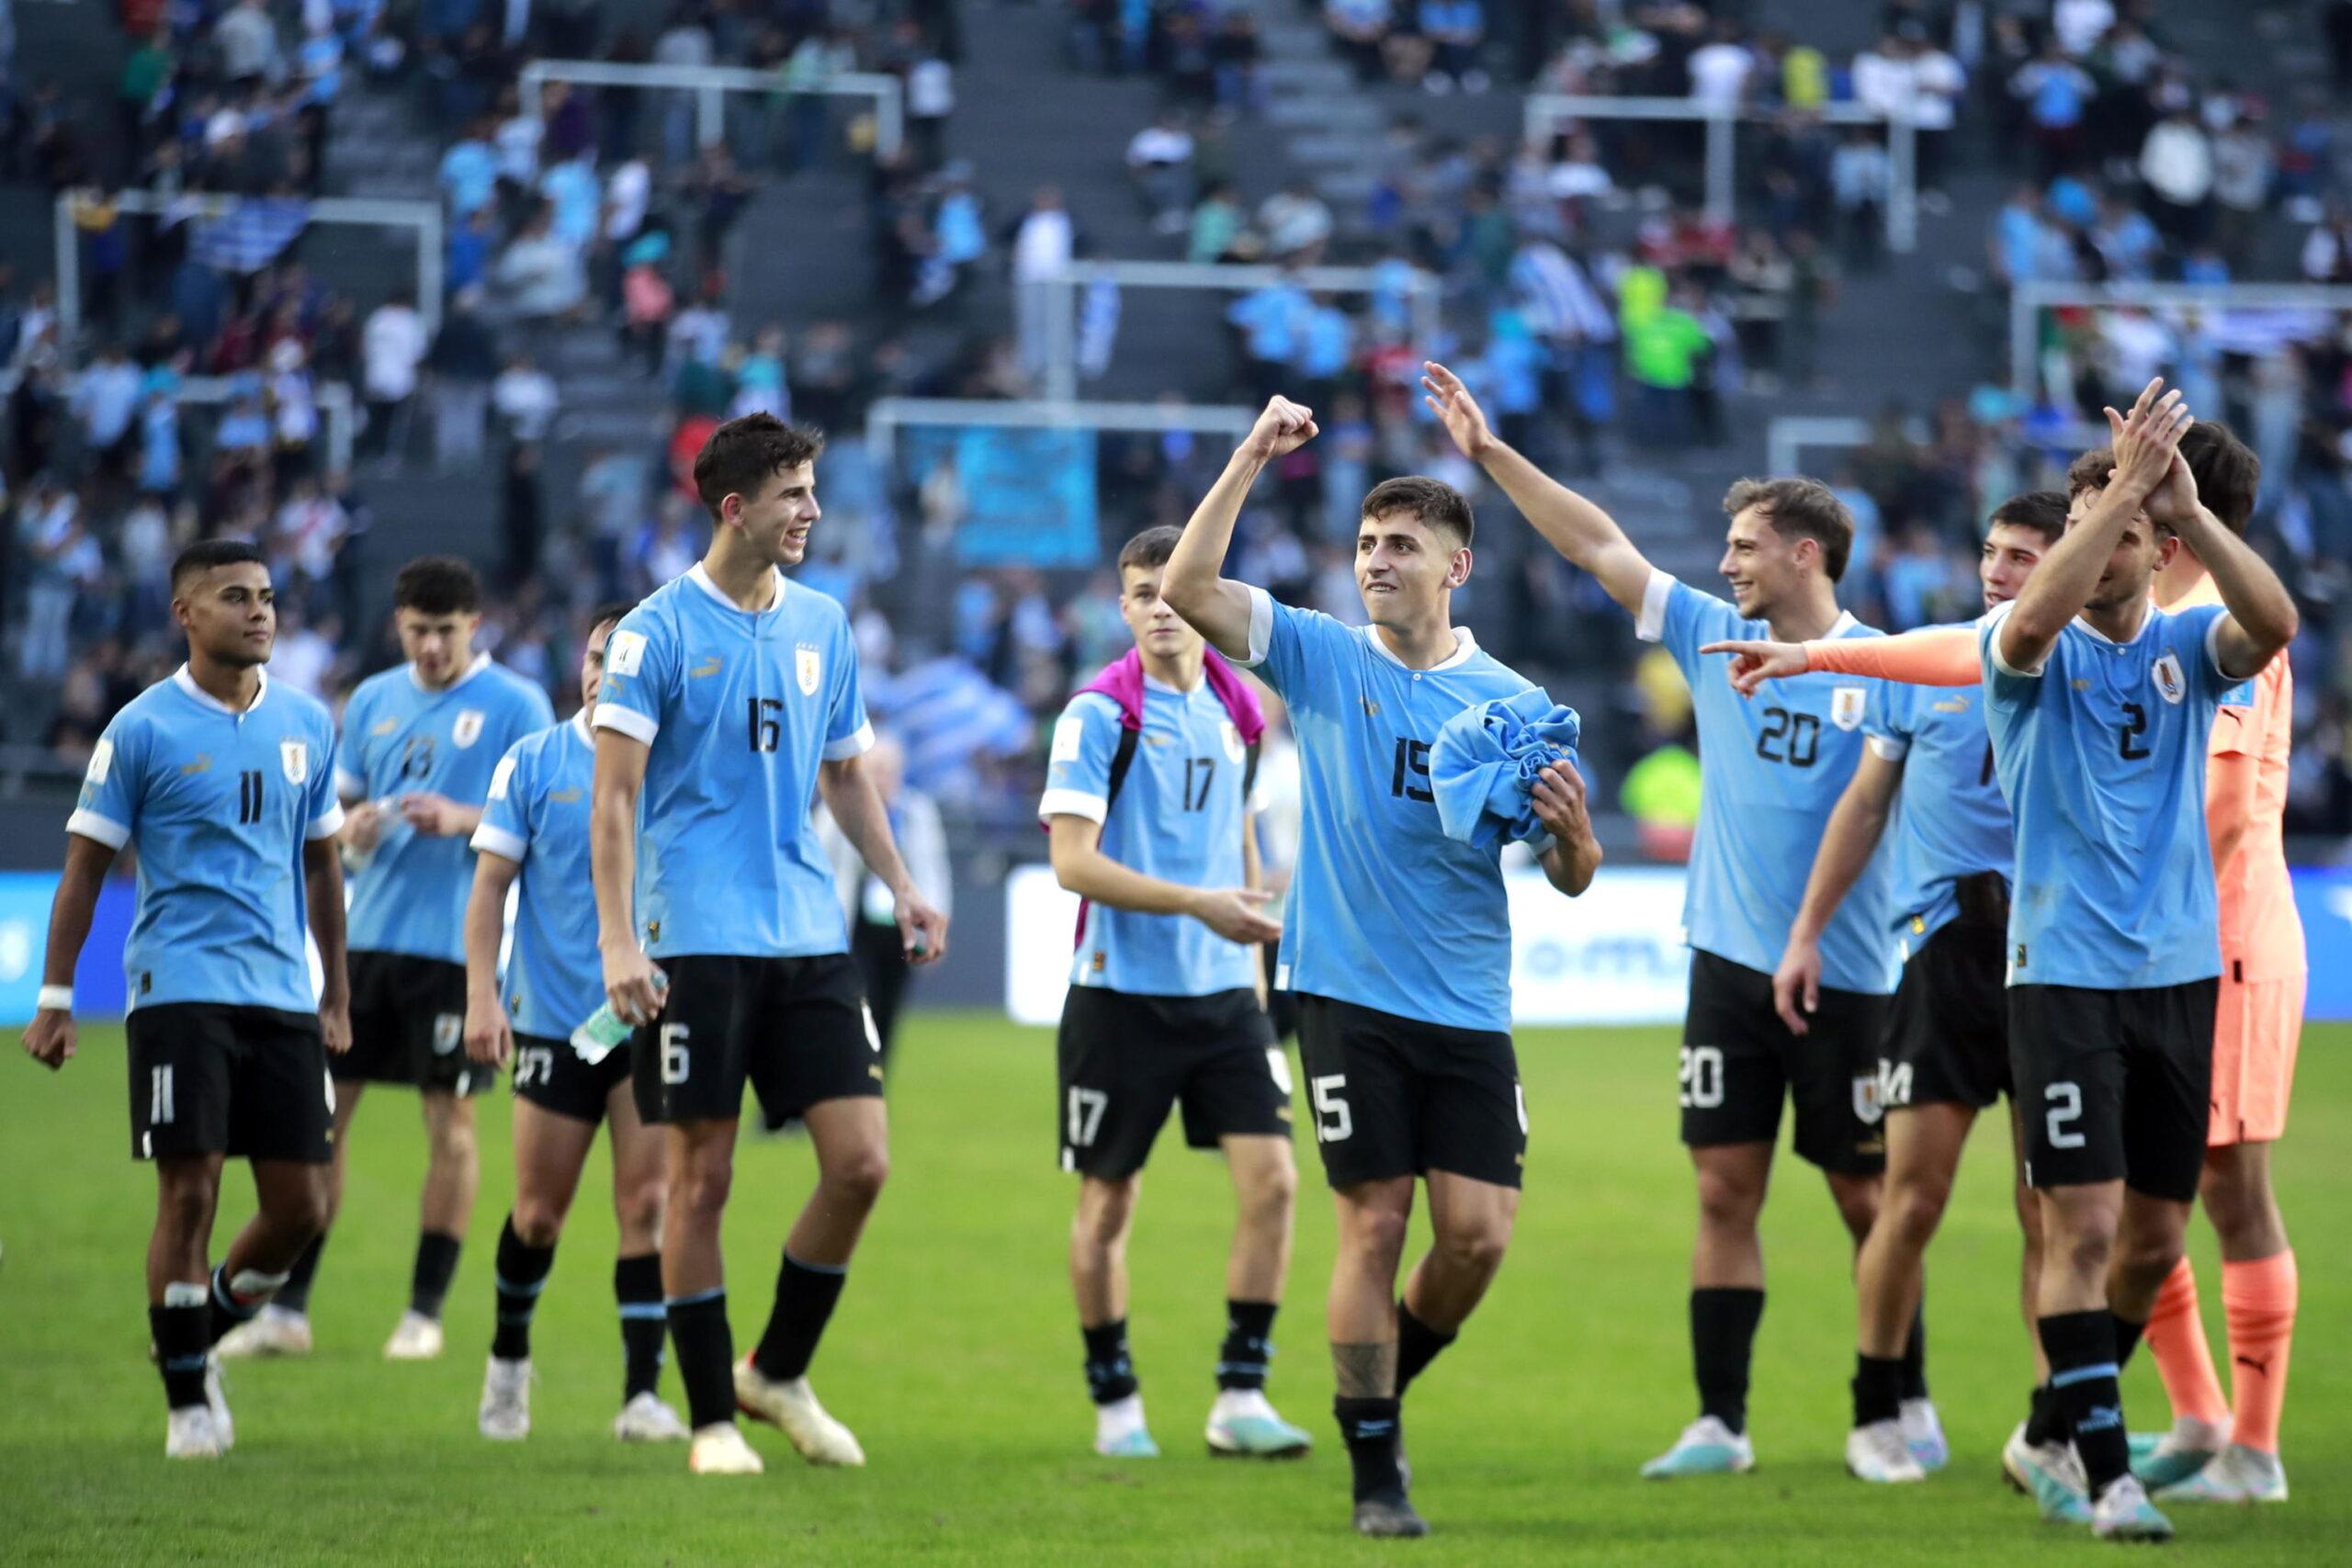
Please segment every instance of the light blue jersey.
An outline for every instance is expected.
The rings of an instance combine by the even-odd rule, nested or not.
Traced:
[[[494,663],[485,652],[452,685],[427,692],[406,664],[380,672],[359,684],[345,710],[337,785],[345,799],[380,800],[417,793],[437,794],[469,807],[483,805],[495,766],[516,740],[554,722],[551,704],[537,684]],[[473,881],[473,855],[465,836],[421,834],[388,808],[377,847],[353,879],[348,943],[353,951],[398,953],[463,964],[463,914]]]
[[[1860,761],[1871,681],[1823,671],[1776,681],[1752,700],[1731,688],[1722,658],[1702,660],[1697,649],[1710,641],[1771,638],[1768,623],[1741,619],[1732,604],[1656,571],[1645,592],[1636,635],[1668,649],[1691,689],[1700,745],[1702,794],[1683,919],[1690,946],[1768,976],[1777,969],[1827,821]],[[1821,938],[1822,984],[1837,989],[1883,996],[1894,989],[1898,973],[1891,937],[1887,856],[1881,849],[1832,917]],[[1882,635],[1841,613],[1827,637]]]
[[[1252,589],[1249,664],[1288,703],[1301,765],[1301,839],[1280,952],[1276,986],[1447,1027],[1501,1032],[1510,1029],[1511,934],[1498,844],[1480,849],[1444,835],[1429,783],[1429,751],[1442,726],[1470,705],[1530,690],[1532,683],[1476,648],[1468,633],[1457,630],[1458,651],[1436,668],[1416,671],[1398,660],[1372,627],[1351,628],[1329,616],[1275,604],[1262,590]]]
[[[775,600],[762,614],[738,609],[698,566],[647,597],[611,635],[594,723],[650,746],[640,805],[635,916],[649,955],[806,956],[846,952],[847,930],[830,864],[810,820],[820,761],[855,757],[872,746],[848,615],[837,601],[775,574]]]
[[[1097,692],[1073,697],[1055,728],[1040,817],[1069,815],[1102,824],[1102,852],[1138,874],[1191,887],[1237,888],[1244,885],[1243,845],[1250,804],[1244,798],[1248,750],[1223,703],[1205,679],[1186,694],[1147,677],[1144,685],[1144,724],[1115,798],[1110,798],[1110,774],[1123,724],[1116,701]],[[1255,949],[1226,940],[1193,918],[1135,911],[1091,905],[1070,972],[1071,984],[1142,995],[1197,997],[1251,987],[1255,979]]]
[[[2009,926],[2008,984],[2047,984],[2110,990],[2165,987],[2219,976],[2218,905],[2203,803],[2209,739],[2219,705],[2238,684],[2219,670],[2212,641],[2225,609],[2207,604],[2172,614],[2152,607],[2133,641],[2114,643],[2078,618],[2066,625],[2038,671],[2014,671],[2000,659],[1997,634],[2012,606],[2003,604],[1978,623],[1986,709],[1998,775],[2016,817],[2017,868]]]
[[[605,1002],[590,859],[590,803],[594,759],[593,740],[583,714],[524,738],[511,748],[495,771],[471,848],[512,862],[520,866],[511,946],[503,979],[513,1029],[516,1033],[564,1039]]]
[[[1890,846],[1892,883],[1891,914],[1899,951],[1905,959],[1958,915],[1957,881],[1990,871],[2011,877],[2015,861],[2011,815],[1996,773],[1981,692],[1968,687],[1939,688],[1887,681],[1872,682],[1863,726],[1871,749],[1882,758],[1905,764]]]
[[[110,722],[94,751],[68,831],[116,849],[137,845],[137,905],[125,958],[130,1009],[170,1003],[239,1005],[307,1013],[317,1006],[308,960],[304,843],[334,836],[344,818],[334,790],[334,725],[323,705],[292,688],[263,682],[252,706],[237,714],[200,689],[185,667],[132,699]]]

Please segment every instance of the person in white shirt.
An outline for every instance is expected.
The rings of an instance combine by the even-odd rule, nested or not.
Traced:
[[[510,355],[504,368],[492,384],[492,401],[510,440],[519,443],[535,443],[545,439],[561,401],[555,379],[536,366],[529,353],[519,350]]]
[[[1125,152],[1126,167],[1157,231],[1170,234],[1182,232],[1189,227],[1193,191],[1192,164],[1195,150],[1193,138],[1180,114],[1168,110],[1135,135]]]
[[[1714,39],[1693,52],[1688,62],[1691,100],[1711,108],[1736,109],[1744,101],[1756,63],[1754,53],[1741,41],[1739,27],[1726,21],[1718,27]]]
[[[1012,243],[1011,270],[1014,288],[1019,369],[1033,381],[1043,378],[1050,350],[1052,315],[1057,292],[1047,281],[1058,276],[1076,255],[1077,231],[1057,186],[1046,186],[1034,192],[1031,208],[1016,226]]]
[[[368,405],[368,420],[362,437],[363,454],[381,457],[391,449],[393,425],[400,421],[404,437],[406,411],[416,389],[418,367],[429,346],[425,330],[412,296],[398,290],[367,317],[362,332],[363,393]]]

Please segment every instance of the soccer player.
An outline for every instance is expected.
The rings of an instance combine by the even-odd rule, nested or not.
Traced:
[[[947,923],[910,878],[860,755],[872,745],[848,617],[838,602],[786,581],[779,568],[799,564],[820,512],[813,484],[820,438],[756,413],[718,426],[697,455],[693,474],[714,530],[703,561],[643,601],[611,635],[594,719],[592,855],[605,993],[620,1018],[641,1026],[631,1047],[639,1110],[664,1124],[671,1201],[662,1237],[665,1305],[694,1433],[688,1463],[695,1473],[758,1473],[763,1464],[733,1422],[736,1407],[777,1425],[812,1464],[863,1464],[857,1439],[819,1404],[805,1377],[888,1171],[888,1143],[878,1042],[865,1004],[833,881],[809,817],[817,795],[891,896],[909,955],[928,964],[944,954]],[[719,1235],[747,1077],[772,1124],[797,1116],[815,1147],[819,1183],[786,1240],[773,1312],[754,1353],[734,1364]]]
[[[1805,1032],[1793,1032],[1773,1011],[1771,981],[1826,819],[1861,757],[1868,684],[1823,677],[1782,683],[1769,703],[1743,702],[1701,658],[1701,645],[1767,625],[1781,639],[1875,637],[1836,604],[1851,541],[1851,518],[1826,487],[1804,478],[1736,483],[1723,503],[1730,524],[1720,570],[1734,590],[1729,604],[1657,570],[1603,510],[1551,479],[1491,432],[1475,400],[1452,372],[1432,364],[1423,382],[1458,447],[1485,469],[1545,539],[1634,616],[1639,637],[1666,644],[1693,693],[1704,787],[1685,915],[1693,957],[1680,1067],[1681,1134],[1695,1167],[1699,1215],[1689,1309],[1700,1416],[1643,1473],[1651,1479],[1749,1471],[1755,1462],[1746,1410],[1753,1339],[1764,1308],[1765,1272],[1758,1229],[1785,1099],[1794,1103],[1796,1154],[1818,1168],[1858,1247],[1871,1228],[1883,1160],[1874,1062],[1894,980],[1884,856],[1871,858],[1821,934],[1822,986]],[[1926,1389],[1921,1337],[1916,1323],[1905,1348],[1900,1420],[1923,1465],[1941,1465],[1946,1447]]]
[[[2017,820],[2018,870],[2008,935],[2011,1044],[2017,1099],[2025,1107],[2027,1176],[2041,1195],[2045,1242],[2039,1327],[2054,1393],[2085,1469],[2098,1536],[2124,1540],[2168,1539],[2172,1529],[2130,1472],[2119,1374],[2176,1262],[2204,1160],[2221,956],[2212,859],[2203,819],[2203,767],[2215,713],[2230,689],[2261,671],[2296,631],[2296,608],[2274,573],[2202,505],[2177,446],[2188,419],[2178,396],[2152,380],[2125,417],[2109,411],[2112,478],[2076,498],[2076,520],[2017,598],[1981,623],[1984,688],[1996,767]],[[2222,603],[2166,613],[2151,603],[2152,580],[2185,543],[2211,573]]]
[[[1047,822],[1057,879],[1086,900],[1057,1043],[1061,1165],[1081,1179],[1069,1254],[1100,1454],[1156,1457],[1126,1338],[1126,1248],[1145,1162],[1171,1107],[1181,1104],[1187,1145],[1224,1151],[1239,1210],[1227,1272],[1227,1324],[1205,1440],[1219,1454],[1278,1457],[1305,1453],[1310,1435],[1280,1418],[1264,1395],[1272,1329],[1289,1260],[1296,1178],[1291,1145],[1289,1071],[1255,986],[1259,943],[1281,936],[1258,880],[1254,776],[1262,717],[1240,679],[1161,598],[1161,579],[1181,531],[1163,525],[1135,536],[1118,555],[1121,611],[1137,647],[1072,699],[1056,726],[1040,814]]]
[[[1360,631],[1219,575],[1239,510],[1257,475],[1317,434],[1311,410],[1273,398],[1189,522],[1163,572],[1162,596],[1219,653],[1252,668],[1288,703],[1301,753],[1303,831],[1276,982],[1299,995],[1301,1046],[1318,1144],[1338,1209],[1340,1244],[1326,1312],[1337,1383],[1335,1413],[1351,1458],[1356,1530],[1374,1537],[1423,1536],[1429,1528],[1409,1504],[1402,1460],[1400,1399],[1412,1382],[1454,1337],[1498,1270],[1516,1213],[1528,1128],[1510,1030],[1511,941],[1499,846],[1481,850],[1444,835],[1429,785],[1429,751],[1443,724],[1469,707],[1531,689],[1451,622],[1451,597],[1473,570],[1471,508],[1455,490],[1425,477],[1386,480],[1363,499],[1355,573],[1370,625]],[[1540,854],[1548,879],[1569,897],[1586,889],[1600,860],[1575,768],[1555,763],[1541,773],[1532,797],[1549,839]],[[1425,1181],[1434,1240],[1397,1297],[1396,1289],[1418,1177]]]
[[[350,904],[353,1048],[333,1064],[338,1089],[329,1223],[341,1203],[351,1122],[370,1082],[418,1089],[429,1146],[410,1301],[382,1352],[390,1359],[432,1359],[444,1348],[440,1315],[471,1213],[479,1175],[471,1096],[488,1090],[496,1075],[479,1070],[461,1049],[467,995],[462,927],[474,874],[470,840],[498,762],[516,740],[554,722],[550,703],[538,686],[474,651],[481,587],[471,568],[450,557],[412,560],[394,579],[394,623],[407,662],[362,682],[345,706],[336,785],[348,807],[342,838],[361,863]],[[323,1230],[302,1255],[276,1303],[223,1345],[223,1355],[307,1354],[312,1340],[306,1308],[326,1235]]]
[[[208,1353],[224,1331],[254,1315],[324,1222],[334,1093],[327,1055],[350,1046],[341,870],[334,840],[344,817],[333,789],[334,721],[318,701],[266,679],[277,626],[274,594],[264,556],[248,542],[216,539],[190,546],[172,567],[173,617],[188,636],[188,661],[126,705],[107,726],[89,761],[52,909],[36,1017],[23,1038],[29,1055],[54,1070],[76,1053],[72,983],[105,873],[124,846],[136,844],[139,899],[126,954],[132,1157],[155,1162],[160,1199],[146,1265],[153,1348],[169,1406],[167,1458],[218,1459],[233,1444],[233,1427]],[[250,1161],[259,1207],[216,1268],[208,1259],[223,1163],[232,1156]],[[314,1001],[304,939],[306,926],[316,942],[324,982]]]
[[[1859,1342],[1847,1466],[1860,1480],[1880,1483],[1918,1482],[1927,1477],[1900,1425],[1904,1351],[1922,1290],[1922,1258],[1943,1213],[1973,1119],[2009,1089],[2007,1010],[2002,980],[2009,878],[2016,863],[2010,814],[1995,777],[1982,704],[1972,694],[1883,682],[1872,684],[1863,723],[1868,747],[1827,825],[1773,982],[1776,1010],[1794,1035],[1809,1032],[1822,977],[1821,935],[1894,823],[1892,919],[1905,961],[1878,1059],[1879,1100],[1884,1111],[1887,1167],[1880,1210],[1857,1260]],[[2066,526],[2067,499],[2054,491],[2012,497],[1991,513],[1979,563],[1986,608],[2011,601]],[[2039,1267],[2038,1209],[2021,1179],[2015,1190],[2024,1238],[2021,1298],[2030,1340]]]
[[[612,603],[592,612],[579,671],[582,709],[571,719],[517,740],[498,764],[472,843],[478,856],[465,927],[468,983],[465,1043],[469,1059],[487,1072],[514,1064],[515,1200],[499,1237],[495,1271],[496,1324],[478,1418],[483,1437],[517,1441],[529,1433],[530,1323],[598,1125],[609,1129],[619,1246],[614,1276],[625,1355],[624,1403],[613,1428],[621,1440],[684,1439],[687,1429],[656,1392],[666,1330],[658,1250],[665,1187],[662,1135],[640,1120],[629,1087],[629,1052],[616,1049],[592,1065],[572,1049],[569,1036],[603,1005],[589,860],[589,800],[594,758],[593,722],[608,636],[632,605]],[[499,956],[509,894],[520,883],[503,998]]]

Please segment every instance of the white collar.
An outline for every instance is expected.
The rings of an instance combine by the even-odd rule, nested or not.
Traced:
[[[1850,611],[1841,609],[1837,618],[1820,640],[1828,640],[1842,637],[1860,624]]]
[[[568,722],[570,727],[582,743],[588,746],[593,752],[594,746],[594,740],[588,720],[589,709],[584,705],[577,711]]]
[[[418,677],[413,661],[407,666],[409,677],[418,690],[435,696],[446,694],[456,690],[489,666],[492,660],[487,649],[477,653],[466,670],[447,686],[437,690],[428,689]]]
[[[1478,651],[1474,634],[1466,627],[1456,626],[1452,628],[1456,640],[1455,651],[1439,663],[1417,673],[1437,672],[1455,668],[1464,663]],[[1363,635],[1376,652],[1401,668],[1408,668],[1378,634],[1377,628],[1367,624],[1363,629]]]
[[[701,562],[697,561],[686,574],[687,580],[727,609],[740,615],[765,615],[782,607],[788,583],[780,570],[771,567],[771,574],[775,583],[775,594],[767,609],[760,611],[746,611],[715,583]]]
[[[2134,647],[2159,617],[2167,613],[2151,602],[2137,633],[2130,640],[2120,642],[2102,632],[2088,622],[2087,618],[2079,613],[2073,623],[2098,642],[2113,648]]]
[[[234,709],[202,689],[194,680],[188,665],[184,662],[175,672],[171,679],[179,689],[198,703],[217,712],[241,718],[257,709],[266,697],[268,687],[266,669],[257,670],[258,685],[252,704],[243,711]]]

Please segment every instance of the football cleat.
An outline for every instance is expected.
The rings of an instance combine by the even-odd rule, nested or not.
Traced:
[[[2132,1472],[2151,1492],[2161,1492],[2190,1480],[2228,1446],[2228,1427],[2188,1416],[2177,1417],[2172,1429],[2151,1439],[2133,1435]]]
[[[847,1427],[828,1414],[815,1397],[805,1376],[786,1382],[774,1381],[758,1372],[752,1357],[749,1356],[736,1365],[734,1375],[738,1405],[744,1413],[779,1427],[804,1459],[815,1465],[853,1467],[865,1465],[865,1457],[859,1443]]]
[[[1853,1428],[1848,1435],[1845,1452],[1847,1471],[1857,1479],[1871,1483],[1901,1483],[1925,1482],[1927,1473],[1909,1447],[1900,1421],[1881,1421]]]
[[[2018,1424],[2002,1449],[2003,1475],[2012,1488],[2034,1501],[2044,1521],[2072,1525],[2089,1524],[2093,1517],[2080,1464],[2070,1445],[2059,1441],[2034,1447],[2026,1441],[2024,1422]]]
[[[412,1310],[403,1314],[383,1350],[384,1359],[390,1360],[408,1361],[430,1360],[438,1358],[444,1348],[443,1325],[436,1320]]]
[[[1356,1532],[1363,1536],[1379,1539],[1413,1539],[1428,1536],[1430,1527],[1413,1508],[1408,1500],[1401,1496],[1392,1501],[1376,1499],[1359,1501],[1354,1506],[1352,1523]]]
[[[489,1359],[479,1410],[478,1425],[481,1436],[493,1440],[518,1441],[527,1437],[530,1428],[529,1393],[532,1372],[529,1359],[503,1359],[494,1356]]]
[[[1709,1474],[1746,1473],[1753,1469],[1755,1461],[1751,1439],[1744,1433],[1734,1433],[1719,1417],[1702,1416],[1686,1427],[1668,1452],[1644,1465],[1639,1472],[1644,1479],[1666,1479]]]
[[[209,1406],[199,1404],[173,1409],[169,1414],[165,1454],[168,1459],[220,1459],[227,1452],[227,1444],[222,1441]]]
[[[265,1305],[256,1315],[229,1332],[219,1343],[215,1352],[223,1359],[273,1357],[302,1357],[311,1353],[313,1335],[306,1314],[273,1305]]]
[[[697,1474],[763,1474],[764,1467],[758,1453],[751,1446],[732,1421],[712,1424],[693,1432],[689,1458],[689,1472]]]
[[[225,1397],[225,1385],[218,1353],[208,1354],[204,1388],[206,1401],[220,1447],[224,1451],[232,1448],[235,1438],[233,1419]]]
[[[2281,1503],[2288,1500],[2289,1491],[2280,1458],[2233,1442],[2192,1477],[2155,1494],[2161,1500],[2240,1504]]]
[[[2175,1533],[2169,1521],[2150,1502],[2139,1479],[2127,1473],[2108,1486],[2093,1506],[2093,1533],[2098,1539],[2132,1542],[2158,1542],[2170,1540]]]
[[[652,1442],[687,1439],[692,1434],[677,1413],[650,1390],[633,1396],[616,1418],[612,1428],[616,1438],[627,1442]]]
[[[1132,1394],[1096,1408],[1097,1428],[1093,1451],[1102,1457],[1144,1459],[1159,1457],[1161,1451],[1148,1432],[1140,1394]]]
[[[1305,1455],[1312,1447],[1311,1434],[1282,1419],[1260,1390],[1221,1393],[1212,1409],[1205,1430],[1206,1443],[1214,1455],[1268,1458],[1294,1458]]]
[[[1931,1399],[1905,1399],[1900,1405],[1900,1422],[1903,1438],[1923,1472],[1933,1473],[1946,1468],[1950,1459],[1950,1448],[1936,1408]]]

